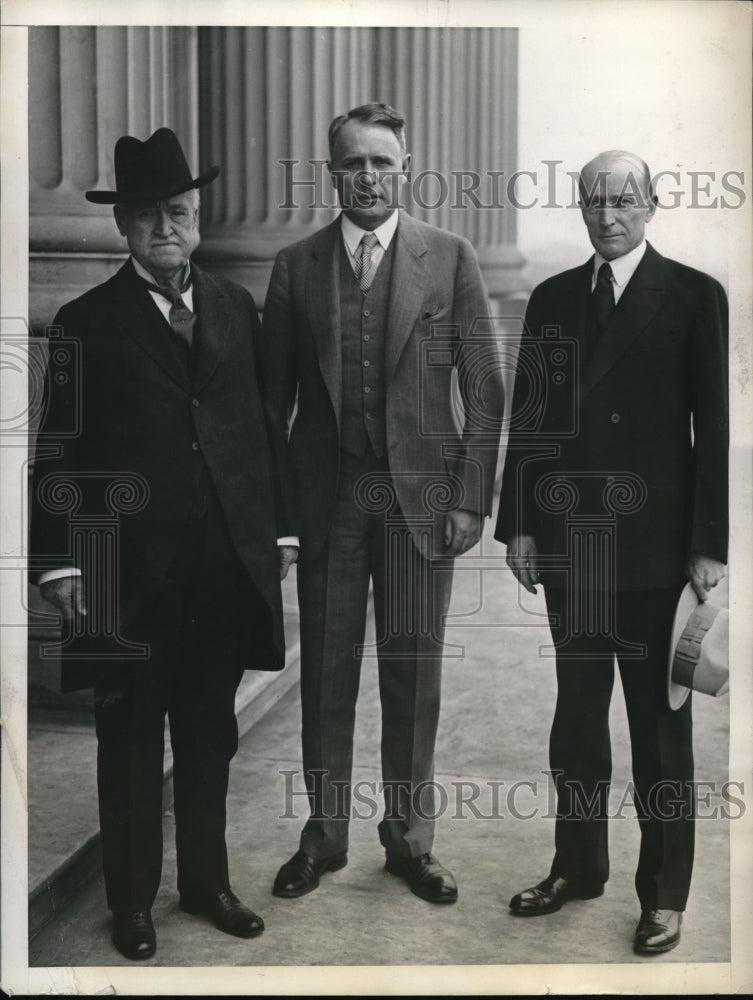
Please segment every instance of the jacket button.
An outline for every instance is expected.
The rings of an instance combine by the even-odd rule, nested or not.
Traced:
[[[198,407],[200,404],[198,399],[194,398],[193,400],[192,398],[191,405],[194,407]]]
[[[199,447],[200,447],[198,442],[194,441],[191,446],[193,451],[199,451]]]
[[[615,424],[619,423],[621,419],[620,414],[615,412],[616,413],[612,413],[611,418],[611,422]]]
[[[371,361],[367,360],[363,362],[363,366],[367,368],[370,367],[370,362]]]
[[[363,316],[368,318],[371,314],[370,310],[367,309],[363,311]]]

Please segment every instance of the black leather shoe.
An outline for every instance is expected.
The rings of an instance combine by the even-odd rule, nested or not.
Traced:
[[[224,933],[243,938],[258,936],[265,929],[263,920],[240,901],[230,889],[195,897],[183,894],[180,898],[180,909],[187,913],[208,915],[214,922],[216,927]]]
[[[513,914],[521,916],[545,915],[560,910],[563,904],[573,899],[592,899],[603,895],[604,889],[603,882],[590,885],[565,879],[554,875],[551,875],[535,886],[513,896],[508,905]]]
[[[385,866],[387,871],[404,879],[414,894],[427,901],[437,903],[454,903],[458,897],[458,891],[453,875],[445,868],[429,852],[414,858],[402,857],[388,854]]]
[[[152,957],[156,950],[156,935],[149,911],[115,911],[113,915],[113,942],[120,953],[126,958],[138,960]]]
[[[634,941],[634,951],[639,954],[657,954],[666,952],[676,947],[680,940],[681,934],[682,912],[666,909],[643,909],[636,929]]]
[[[338,871],[347,865],[347,851],[322,859],[315,859],[300,849],[289,861],[282,865],[275,880],[273,888],[273,894],[278,897],[287,898],[294,898],[307,894],[318,887],[321,873]]]

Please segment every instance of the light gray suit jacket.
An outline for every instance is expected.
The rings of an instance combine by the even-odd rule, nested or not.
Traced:
[[[385,348],[387,454],[395,493],[384,502],[397,504],[413,529],[413,536],[425,555],[442,553],[445,517],[449,510],[464,509],[488,516],[491,512],[493,485],[503,408],[503,390],[495,338],[480,270],[472,246],[464,238],[420,222],[401,212],[396,233]],[[286,460],[291,486],[301,506],[302,543],[312,555],[320,550],[328,534],[338,477],[342,383],[339,277],[340,219],[279,253],[272,274],[263,317],[266,393],[279,422],[288,422],[297,401]],[[425,524],[430,523],[433,542],[427,543]]]

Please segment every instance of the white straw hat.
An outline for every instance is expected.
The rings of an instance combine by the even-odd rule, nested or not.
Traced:
[[[729,686],[729,613],[726,608],[700,601],[689,582],[680,596],[674,620],[668,667],[668,696],[670,708],[677,709],[681,707],[692,690],[715,696],[726,693]]]

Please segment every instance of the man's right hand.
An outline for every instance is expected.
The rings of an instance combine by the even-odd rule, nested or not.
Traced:
[[[528,535],[515,535],[508,538],[506,562],[518,581],[531,593],[537,595],[535,585],[539,583],[539,577],[537,565],[537,550],[535,539]]]
[[[52,579],[40,585],[40,593],[43,599],[55,606],[62,616],[64,624],[69,624],[75,616],[86,616],[87,612],[83,599],[82,588],[82,576],[74,575]]]
[[[287,576],[290,566],[297,561],[299,549],[298,546],[288,545],[278,545],[278,551],[280,570],[280,581],[284,580]]]

